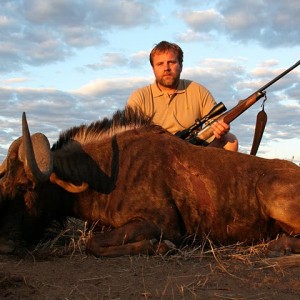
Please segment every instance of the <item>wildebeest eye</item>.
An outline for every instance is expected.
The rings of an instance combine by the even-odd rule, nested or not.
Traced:
[[[20,193],[21,192],[25,192],[25,188],[21,186],[16,186],[15,188],[16,192]]]

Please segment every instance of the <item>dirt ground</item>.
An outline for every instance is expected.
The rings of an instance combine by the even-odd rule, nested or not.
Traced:
[[[66,231],[54,240],[39,245],[32,250],[18,255],[0,255],[0,299],[127,299],[286,299],[300,299],[300,254],[274,258],[268,258],[264,257],[265,244],[249,247],[238,245],[216,248],[209,244],[207,248],[199,247],[185,248],[170,256],[130,256],[115,258],[98,258],[87,256],[84,252],[84,240]]]

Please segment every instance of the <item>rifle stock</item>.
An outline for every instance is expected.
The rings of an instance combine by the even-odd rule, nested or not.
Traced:
[[[213,130],[211,126],[214,122],[220,121],[224,121],[225,123],[229,124],[250,107],[266,94],[265,90],[300,64],[300,60],[289,68],[276,77],[254,93],[247,98],[241,101],[234,107],[228,111],[224,113],[214,120],[210,120],[206,126],[198,131],[191,137],[189,141],[193,144],[206,146],[211,143],[215,139],[214,135]]]

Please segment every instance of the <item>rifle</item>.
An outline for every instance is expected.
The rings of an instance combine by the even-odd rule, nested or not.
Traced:
[[[182,139],[187,139],[188,137],[190,138],[201,129],[203,124],[210,121],[210,119],[220,114],[225,111],[226,111],[226,109],[225,105],[221,102],[220,102],[212,108],[210,112],[201,119],[198,118],[194,121],[196,122],[186,129],[179,131],[175,134],[176,136]]]
[[[206,146],[210,144],[215,138],[211,126],[214,122],[223,121],[228,124],[234,120],[245,111],[255,103],[262,97],[266,96],[266,92],[265,90],[295,68],[300,64],[300,59],[299,61],[286,70],[269,82],[255,92],[247,98],[239,101],[239,103],[227,112],[223,111],[226,109],[222,102],[218,104],[204,117],[201,120],[197,119],[193,125],[186,129],[182,131],[177,132],[176,135],[183,139],[188,140],[191,144]],[[210,119],[213,117],[221,113],[222,112],[225,112],[216,119]],[[205,127],[201,128],[204,123],[207,123]]]

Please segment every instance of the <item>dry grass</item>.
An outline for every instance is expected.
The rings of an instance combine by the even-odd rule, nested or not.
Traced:
[[[15,284],[20,274],[27,280],[19,283],[20,289],[34,290],[38,293],[45,293],[50,300],[49,286],[51,286],[51,295],[55,298],[56,292],[60,295],[64,293],[64,299],[208,299],[270,299],[270,291],[274,299],[282,299],[282,296],[291,290],[292,295],[299,291],[297,278],[292,273],[288,277],[290,270],[286,271],[286,267],[293,264],[299,265],[299,256],[294,256],[277,259],[267,259],[264,254],[268,242],[263,242],[257,245],[248,246],[241,243],[225,246],[215,246],[208,236],[203,243],[180,247],[172,251],[172,255],[142,256],[131,256],[108,259],[104,258],[96,259],[85,255],[85,244],[92,230],[84,222],[74,219],[69,219],[65,230],[55,227],[48,231],[50,239],[40,242],[29,254],[29,260],[23,260],[18,263],[18,268],[22,268],[22,272],[17,274],[3,273],[3,281],[0,275],[0,285],[15,294],[16,290],[11,288],[11,284]],[[278,287],[283,280],[289,284],[280,286],[282,292],[278,293],[273,287]],[[57,268],[65,275],[58,280]],[[50,265],[52,272],[47,271]],[[32,259],[35,263],[33,269],[32,264]],[[78,298],[79,293],[84,298]],[[32,273],[36,271],[37,275]]]
[[[230,270],[233,261],[244,264],[248,268],[253,267],[262,269],[271,268],[279,269],[283,266],[289,266],[299,264],[300,260],[300,255],[295,255],[269,258],[265,255],[268,244],[265,240],[255,245],[246,245],[242,243],[238,243],[224,246],[217,246],[206,236],[206,240],[201,243],[196,243],[171,250],[171,255],[168,254],[156,256],[164,262],[175,262],[178,264],[185,261],[192,260],[196,260],[200,262],[207,259],[215,261],[219,269],[223,272],[234,277]],[[62,230],[58,227],[51,228],[50,235],[54,237],[45,241],[41,241],[29,254],[33,256],[43,256],[47,255],[54,256],[67,256],[71,258],[75,255],[85,255],[85,247],[87,239],[89,238],[94,227],[88,228],[86,223],[77,219],[68,218],[66,229]],[[111,229],[102,228],[103,231]]]
[[[49,228],[46,234],[46,238],[38,243],[35,247],[31,252],[31,254],[44,253],[48,253],[51,255],[56,255],[60,256],[65,255],[85,254],[85,245],[88,238],[91,233],[91,230],[87,228],[87,223],[77,219],[72,218],[68,218],[65,228],[66,229],[62,229],[60,224],[54,224],[53,227]]]
[[[208,238],[200,244],[195,242],[193,245],[187,245],[171,250],[172,255],[161,255],[160,258],[164,260],[174,260],[178,259],[183,260],[194,259],[196,258],[200,260],[207,258],[214,258],[221,265],[221,261],[228,259],[233,259],[242,261],[249,264],[254,258],[258,259],[263,257],[268,244],[267,242],[262,242],[256,245],[249,246],[242,243],[237,243],[232,245],[222,246],[217,246]],[[62,230],[59,226],[49,229],[49,233],[48,236],[52,236],[52,238],[40,242],[32,251],[32,253],[43,252],[47,252],[53,255],[71,255],[84,254],[87,239],[89,238],[94,227],[88,228],[86,223],[77,219],[69,218],[67,222],[66,229]],[[102,229],[102,231],[110,229]]]

